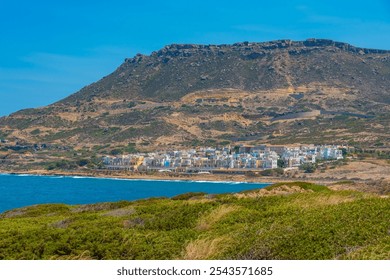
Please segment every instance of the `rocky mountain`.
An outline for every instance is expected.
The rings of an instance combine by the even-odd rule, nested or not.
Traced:
[[[117,147],[131,147],[138,150],[150,150],[167,147],[184,147],[200,145],[213,145],[242,142],[257,143],[337,143],[381,147],[390,146],[390,51],[360,48],[344,43],[319,39],[309,39],[305,41],[282,40],[260,43],[243,42],[230,45],[210,45],[172,44],[148,55],[139,54],[125,61],[116,71],[64,99],[46,107],[22,110],[0,119],[0,137],[21,143],[46,143],[104,152]]]

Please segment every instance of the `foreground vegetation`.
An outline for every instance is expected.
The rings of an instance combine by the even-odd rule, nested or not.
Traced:
[[[307,183],[296,182],[272,185],[263,190],[247,191],[239,194],[211,195],[200,193],[191,193],[171,198],[156,198],[132,202],[122,201],[121,202],[71,206],[61,204],[41,205],[17,209],[3,213],[0,217],[0,259],[390,259],[390,207],[389,198],[355,191],[332,191],[326,187]]]

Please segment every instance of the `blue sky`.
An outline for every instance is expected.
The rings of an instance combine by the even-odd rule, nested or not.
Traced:
[[[346,42],[359,47],[390,49],[390,0],[352,1],[300,1],[296,0],[284,1],[206,1],[202,0],[194,1],[130,1],[115,0],[107,1],[60,1],[34,1],[0,0],[0,117],[20,109],[47,105],[71,94],[115,70],[125,59],[139,53],[147,54],[168,44],[175,43],[219,44],[246,41],[258,42],[281,39],[303,40],[309,38],[325,38]]]

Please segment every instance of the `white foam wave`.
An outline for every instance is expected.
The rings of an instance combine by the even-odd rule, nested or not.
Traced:
[[[200,180],[196,180],[174,179],[157,179],[149,178],[151,179],[143,178],[126,178],[104,177],[82,176],[77,175],[73,176],[61,175],[51,175],[29,174],[24,174],[4,173],[0,173],[1,176],[7,176],[11,175],[23,177],[32,176],[38,176],[51,178],[56,179],[70,178],[75,179],[86,179],[109,180],[127,181],[134,182],[163,182],[186,183],[198,183],[205,184],[203,183],[212,184],[225,184],[236,185],[241,184],[262,185],[268,185],[272,183],[264,182],[253,182],[231,181],[222,181]]]

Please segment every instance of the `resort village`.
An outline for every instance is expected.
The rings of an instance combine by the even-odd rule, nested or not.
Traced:
[[[197,173],[202,172],[206,173],[227,172],[259,171],[281,167],[291,169],[295,169],[304,164],[313,164],[320,160],[336,160],[344,158],[341,147],[333,145],[322,145],[320,146],[312,145],[292,147],[259,145],[260,146],[243,146],[215,148],[209,147],[204,147],[196,149],[142,153],[103,157],[103,163],[107,169],[116,170],[141,171],[178,172]]]

